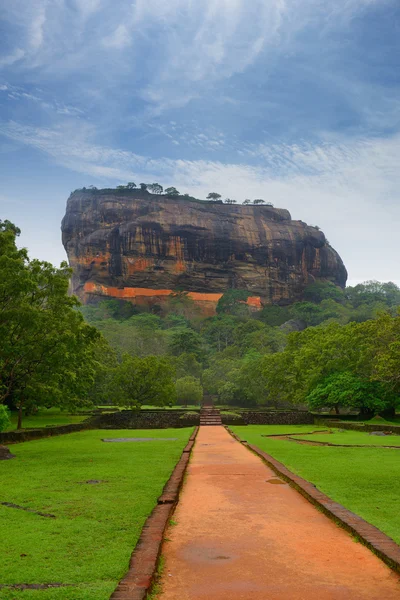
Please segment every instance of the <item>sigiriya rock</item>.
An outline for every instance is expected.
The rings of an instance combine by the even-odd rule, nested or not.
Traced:
[[[144,190],[77,190],[69,197],[65,216],[62,222],[62,239],[73,271],[72,290],[85,303],[100,297],[122,298],[137,303],[158,303],[175,291],[186,291],[194,300],[211,309],[225,291],[232,288],[247,290],[250,295],[248,303],[255,307],[270,303],[287,304],[301,299],[305,286],[317,280],[330,281],[343,288],[346,284],[347,272],[340,257],[327,241],[323,232],[301,221],[293,220],[287,210],[265,205],[236,205],[151,194]]]

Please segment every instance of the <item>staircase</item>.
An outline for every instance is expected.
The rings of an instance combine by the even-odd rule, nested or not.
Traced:
[[[200,426],[221,426],[222,422],[220,414],[220,411],[212,406],[202,406],[200,413]]]

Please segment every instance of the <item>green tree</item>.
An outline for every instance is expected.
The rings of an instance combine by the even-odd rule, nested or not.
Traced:
[[[126,186],[127,189],[133,189],[137,188],[137,185],[133,182],[128,182],[128,184]]]
[[[163,192],[163,185],[162,187],[159,183],[148,184],[147,188],[151,193],[156,194],[162,194]]]
[[[216,201],[221,199],[221,195],[218,193],[212,192],[207,195],[207,200]]]
[[[144,183],[140,183],[139,186],[140,184],[140,188],[142,191],[146,191],[148,187],[148,184]]]
[[[235,289],[230,289],[224,293],[217,303],[216,311],[218,315],[227,314],[239,316],[249,315],[248,307],[246,305],[247,300],[250,294],[247,290]]]
[[[76,298],[68,295],[69,280],[71,271],[64,262],[59,270],[48,263],[35,260],[29,260],[26,251],[17,249],[15,240],[20,231],[8,221],[0,223],[0,340],[0,401],[19,408],[18,428],[22,427],[22,410],[34,404],[41,404],[47,406],[73,406],[87,402],[87,392],[90,387],[94,372],[94,348],[100,337],[98,331],[85,323],[80,312],[76,310],[79,304]]]
[[[202,328],[201,332],[204,338],[207,342],[209,344],[219,352],[226,348],[234,343],[234,332],[237,322],[234,318],[227,315],[223,315],[221,316],[213,317],[206,320]]]
[[[313,326],[317,325],[323,321],[324,319],[323,311],[319,305],[309,302],[300,302],[293,304],[290,308],[290,313],[292,318],[298,320],[304,321],[308,326]]]
[[[202,372],[202,365],[197,359],[195,354],[185,352],[176,357],[175,361],[176,375],[178,379],[183,377],[190,376],[195,378],[201,380]]]
[[[199,380],[194,377],[190,376],[184,376],[186,377],[179,378],[176,383],[176,391],[178,402],[183,404],[186,406],[189,404],[200,404],[202,400],[203,396],[203,389]]]
[[[180,192],[174,187],[169,187],[164,190],[165,195],[173,197],[181,195],[180,194]]]
[[[317,304],[325,300],[333,300],[337,302],[343,302],[344,298],[344,293],[342,289],[331,282],[317,281],[307,286],[305,290],[303,295],[305,301],[317,303]]]
[[[334,408],[338,415],[340,411],[340,407],[346,407],[359,410],[362,418],[372,418],[375,414],[385,410],[392,401],[393,394],[385,385],[380,382],[364,380],[348,372],[336,373],[327,378],[312,390],[308,395],[306,399],[311,409]]]
[[[260,320],[266,324],[273,327],[277,327],[283,324],[291,318],[289,307],[285,306],[285,307],[277,305],[267,305],[255,316]]]
[[[161,406],[175,402],[176,398],[175,386],[173,380],[174,372],[169,360],[165,358],[161,358],[154,356],[148,356],[144,358],[135,357],[125,354],[122,358],[121,362],[115,370],[114,376],[111,382],[109,392],[110,399],[116,404],[133,408],[138,408],[143,404],[147,404]]]
[[[253,203],[254,205],[258,205],[265,204],[265,200],[258,198],[259,199],[254,199]]]
[[[169,349],[172,355],[178,356],[183,353],[187,353],[195,355],[198,361],[202,362],[204,355],[203,342],[201,336],[194,330],[187,328],[177,328],[169,330]]]
[[[218,395],[221,388],[231,377],[232,373],[238,369],[240,365],[240,361],[235,358],[226,358],[215,355],[209,367],[203,371],[203,385],[208,394],[213,395]]]
[[[10,414],[8,409],[5,405],[1,404],[0,407],[0,433],[9,427],[10,427],[11,423],[10,418]]]

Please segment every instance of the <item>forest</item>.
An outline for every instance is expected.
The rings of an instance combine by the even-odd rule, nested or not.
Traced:
[[[126,301],[104,300],[95,305],[81,306],[77,298],[67,295],[71,271],[65,262],[58,269],[49,263],[29,258],[27,251],[17,247],[18,228],[8,221],[0,222],[0,429],[6,426],[9,409],[18,410],[20,428],[23,415],[33,413],[41,406],[68,408],[106,404],[136,408],[144,405],[163,406],[199,404],[203,397],[212,397],[215,403],[232,407],[307,407],[312,410],[355,410],[366,419],[376,415],[394,417],[399,402],[400,370],[400,290],[394,283],[366,282],[343,290],[329,282],[315,282],[306,288],[303,301],[288,306],[268,305],[257,311],[245,304],[249,293],[244,290],[229,289],[219,300],[215,316],[205,318],[198,306],[183,292],[177,292],[161,305],[140,309]]]

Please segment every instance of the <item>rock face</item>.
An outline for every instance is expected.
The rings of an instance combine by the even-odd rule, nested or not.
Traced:
[[[327,280],[343,287],[348,276],[340,256],[327,242],[323,232],[300,221],[293,221],[288,211],[263,205],[255,206],[231,205],[154,195],[138,190],[128,191],[99,190],[95,191],[75,191],[68,200],[66,214],[62,223],[62,239],[73,271],[72,291],[86,302],[105,296],[157,303],[176,290],[189,292],[191,297],[198,302],[215,304],[224,292],[231,288],[248,290],[251,296],[248,303],[256,307],[266,303],[288,303],[301,299],[305,286],[317,280]]]

